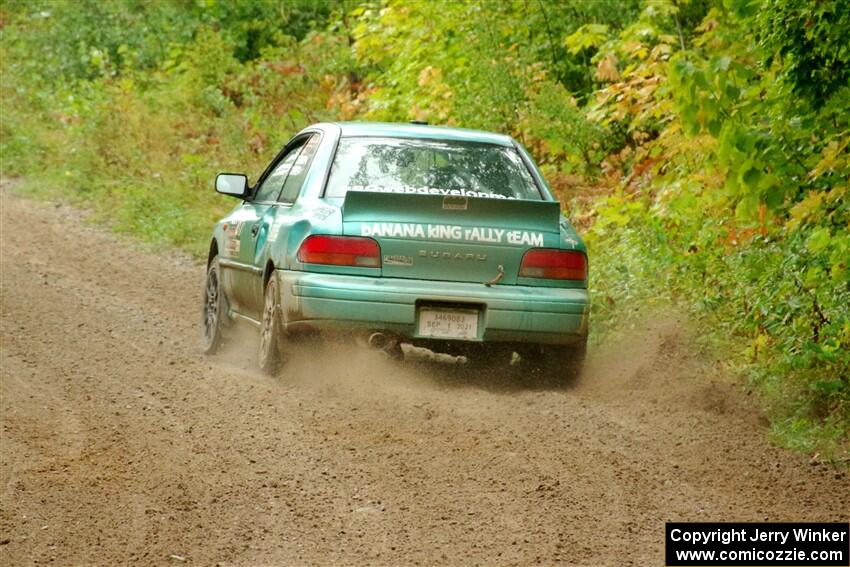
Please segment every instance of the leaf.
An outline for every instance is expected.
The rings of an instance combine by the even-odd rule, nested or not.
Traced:
[[[821,154],[822,158],[812,170],[808,174],[811,180],[816,180],[825,173],[839,169],[847,163],[846,155],[844,151],[850,141],[850,137],[847,137],[841,144],[836,140],[831,140],[823,150]]]
[[[758,209],[758,197],[754,194],[749,194],[742,198],[738,203],[735,210],[735,215],[737,219],[744,221],[753,220]]]
[[[824,194],[821,192],[811,191],[804,199],[793,206],[790,211],[790,218],[786,225],[786,229],[790,230],[794,230],[799,227],[801,223],[805,222],[814,212],[818,210],[824,198]]]
[[[756,167],[750,167],[743,173],[742,180],[744,184],[752,188],[755,188],[760,180],[762,175],[762,173],[760,169]]]
[[[606,41],[608,37],[608,26],[603,24],[585,24],[580,27],[570,35],[565,38],[564,43],[570,53],[576,55],[586,49],[597,47]]]
[[[731,58],[727,56],[724,56],[719,58],[714,59],[711,66],[714,71],[717,72],[723,71],[724,72],[728,70],[731,62]]]
[[[826,227],[820,227],[813,231],[807,240],[807,248],[812,252],[819,252],[828,246],[830,242],[830,230]]]
[[[784,200],[784,191],[782,187],[775,185],[767,189],[764,194],[764,200],[765,204],[769,209],[773,210],[781,206]]]
[[[600,61],[596,70],[596,77],[601,80],[606,81],[616,81],[620,79],[620,76],[617,67],[617,59],[613,54],[609,54]]]
[[[693,75],[693,79],[696,86],[703,90],[710,90],[709,82],[705,74],[702,70],[697,70]]]
[[[748,154],[752,148],[754,143],[750,136],[747,132],[742,129],[739,129],[735,131],[734,143],[737,150],[743,153]]]
[[[708,130],[711,135],[716,138],[719,136],[721,129],[723,123],[719,120],[715,119],[708,122]]]

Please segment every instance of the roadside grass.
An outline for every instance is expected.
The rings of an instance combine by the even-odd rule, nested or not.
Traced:
[[[236,136],[217,136],[211,144],[205,132],[227,130],[233,122],[229,116],[211,120],[181,103],[152,106],[141,95],[108,85],[100,95],[73,110],[56,104],[50,112],[34,110],[26,91],[20,92],[3,86],[3,122],[0,137],[3,177],[20,177],[14,191],[41,199],[61,199],[93,211],[92,221],[106,221],[115,232],[129,234],[146,242],[179,247],[198,257],[206,253],[210,226],[234,204],[215,193],[213,187],[214,171],[256,167],[263,157],[247,154]],[[205,131],[193,130],[196,124],[205,124]],[[222,147],[229,138],[234,142]]]
[[[743,257],[718,251],[710,284],[683,258],[676,258],[668,234],[658,225],[633,221],[611,233],[592,226],[585,236],[591,261],[592,324],[591,344],[597,344],[627,328],[642,324],[648,314],[670,311],[686,316],[692,329],[700,329],[690,335],[695,345],[707,360],[720,360],[720,371],[729,373],[758,398],[769,423],[768,437],[774,444],[811,455],[814,459],[850,467],[850,408],[836,401],[823,388],[831,386],[830,374],[807,364],[806,356],[817,356],[820,352],[806,353],[812,346],[810,341],[788,338],[785,345],[768,343],[762,333],[751,334],[746,319],[763,315],[748,304],[762,288],[764,278],[781,278],[770,270],[771,265],[782,266],[788,252],[782,247],[748,248]],[[747,265],[758,265],[757,277],[747,278]],[[833,376],[841,373],[840,359],[836,359]],[[829,305],[830,312],[840,311],[840,305]]]

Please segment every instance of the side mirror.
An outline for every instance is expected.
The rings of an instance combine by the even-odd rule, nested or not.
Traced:
[[[246,199],[248,191],[248,183],[247,176],[243,174],[220,173],[216,177],[215,185],[216,191],[223,194]]]

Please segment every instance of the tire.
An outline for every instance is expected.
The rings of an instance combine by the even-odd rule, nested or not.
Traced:
[[[561,387],[571,385],[580,377],[584,364],[587,348],[587,338],[583,337],[580,342],[570,345],[546,345],[542,347],[542,355],[538,365],[543,378],[548,384]]]
[[[266,285],[264,295],[264,303],[261,322],[258,353],[258,363],[261,370],[268,375],[275,375],[280,369],[284,361],[283,344],[283,325],[277,279],[273,272]]]
[[[578,342],[570,345],[561,345],[539,344],[520,350],[520,363],[517,368],[519,376],[528,383],[536,387],[553,388],[559,388],[568,386],[574,383],[580,375],[582,370],[586,353],[586,336]]]
[[[215,256],[209,264],[202,298],[201,341],[202,350],[206,354],[213,354],[219,350],[224,338],[224,320],[227,316],[226,303],[222,290],[220,269],[217,256]]]

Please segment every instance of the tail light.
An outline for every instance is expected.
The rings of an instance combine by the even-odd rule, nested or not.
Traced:
[[[587,280],[587,262],[585,254],[575,251],[568,251],[553,249],[531,249],[524,254],[519,272],[519,277],[541,278],[567,280]]]
[[[310,264],[323,264],[374,268],[381,267],[381,254],[379,244],[371,238],[318,235],[314,235],[307,238],[302,244],[297,255],[300,262]]]

